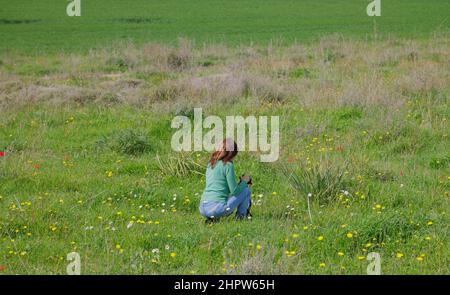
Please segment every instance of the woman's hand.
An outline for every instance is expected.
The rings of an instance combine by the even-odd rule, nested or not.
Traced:
[[[250,180],[250,177],[247,175],[243,175],[242,177],[241,175],[241,180],[246,182],[247,184]]]

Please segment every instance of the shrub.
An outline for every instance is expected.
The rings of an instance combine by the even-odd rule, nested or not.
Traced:
[[[126,129],[118,133],[111,144],[111,148],[116,151],[122,153],[130,155],[138,155],[150,151],[151,147],[147,135],[140,131],[135,131],[130,129]]]

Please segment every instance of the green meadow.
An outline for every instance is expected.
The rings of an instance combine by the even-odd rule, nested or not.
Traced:
[[[362,39],[397,37],[423,38],[432,35],[435,31],[448,30],[450,3],[445,0],[408,0],[382,1],[382,16],[375,20],[366,15],[366,7],[370,1],[360,0],[280,0],[242,0],[220,1],[197,0],[193,1],[179,0],[156,1],[152,0],[115,1],[105,0],[81,0],[81,17],[67,17],[66,12],[67,1],[42,0],[38,1],[17,0],[19,1],[3,1],[0,6],[0,51],[41,52],[86,52],[93,47],[100,48],[121,42],[131,42],[141,44],[151,41],[174,44],[179,37],[190,39],[200,45],[204,43],[224,43],[236,46],[242,44],[266,44],[272,41],[290,44],[296,41],[307,42],[335,33]]]
[[[382,274],[449,274],[450,112],[448,1],[382,1],[382,17],[373,20],[365,15],[366,1],[135,1],[83,1],[81,18],[65,17],[65,1],[9,2],[0,4],[0,231],[0,274],[66,274],[68,252],[80,253],[82,274],[367,274],[369,252],[380,253]],[[209,152],[175,152],[171,149],[172,119],[179,114],[192,118],[195,107],[202,107],[204,116],[280,116],[280,158],[272,163],[262,163],[258,153],[241,151],[234,162],[237,174],[252,174],[253,219],[241,221],[227,218],[206,226],[198,210]]]

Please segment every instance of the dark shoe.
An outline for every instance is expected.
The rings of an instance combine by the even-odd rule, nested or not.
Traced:
[[[251,200],[250,200],[248,209],[247,210],[246,217],[249,219],[253,218],[252,217],[251,211],[250,211],[252,204]]]
[[[236,212],[235,219],[236,220],[240,221],[246,219],[246,215],[243,215]]]
[[[205,221],[205,225],[208,225],[213,223],[216,221],[212,218],[207,218]]]

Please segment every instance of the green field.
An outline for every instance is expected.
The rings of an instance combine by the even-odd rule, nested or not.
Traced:
[[[368,43],[328,38],[308,47],[253,47],[236,49],[217,46],[197,50],[184,43],[176,47],[155,46],[115,48],[114,52],[101,51],[87,55],[62,55],[40,58],[17,56],[3,61],[1,91],[0,150],[6,153],[0,160],[0,264],[6,273],[65,273],[66,254],[75,250],[81,254],[83,273],[301,273],[364,274],[367,264],[365,254],[374,251],[382,255],[382,272],[390,274],[449,273],[449,142],[450,119],[448,74],[449,38],[430,39],[426,42],[393,42]],[[260,164],[258,154],[242,152],[236,160],[237,173],[251,173],[253,180],[254,219],[247,222],[228,220],[209,226],[204,225],[197,209],[204,183],[202,173],[209,155],[204,152],[183,155],[172,151],[170,122],[176,114],[190,115],[194,106],[204,108],[205,114],[230,115],[279,115],[281,123],[281,155],[277,163]],[[293,188],[285,169],[295,174],[306,187]],[[309,217],[306,195],[313,192]]]
[[[0,10],[0,274],[66,274],[66,255],[73,251],[80,253],[82,274],[366,274],[369,252],[380,253],[382,274],[449,274],[450,120],[450,42],[448,24],[449,1],[382,1],[382,16],[375,20],[364,15],[368,1],[131,1],[82,1],[82,18],[65,17],[65,1],[2,1]],[[205,115],[280,116],[280,159],[273,163],[260,163],[258,153],[240,152],[235,162],[237,174],[248,173],[253,176],[253,220],[238,222],[230,218],[207,226],[197,210],[204,184],[204,171],[210,155],[206,152],[178,153],[171,150],[171,120],[177,115],[191,116],[195,107],[202,107]]]
[[[266,44],[271,40],[288,43],[315,40],[320,37],[336,33],[363,39],[374,37],[375,31],[378,37],[409,37],[420,38],[427,37],[436,31],[448,30],[450,5],[448,0],[410,0],[382,1],[382,15],[375,20],[366,15],[366,7],[369,1],[361,0],[306,0],[302,1],[288,0],[248,0],[214,1],[200,0],[191,1],[183,0],[168,0],[164,1],[146,0],[120,1],[94,0],[82,0],[81,17],[70,18],[66,14],[66,1],[43,0],[39,1],[15,0],[17,1],[2,1],[0,8],[0,51],[59,52],[86,51],[93,47],[109,46],[117,42],[136,42],[140,44],[153,41],[175,43],[179,37],[195,40],[198,44],[223,42],[234,45],[255,43]]]

